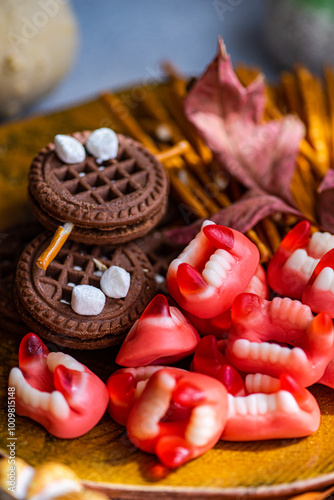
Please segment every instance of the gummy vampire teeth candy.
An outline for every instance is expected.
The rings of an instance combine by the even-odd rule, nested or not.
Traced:
[[[183,311],[184,315],[188,318],[191,323],[196,329],[201,336],[209,335],[213,335],[218,339],[222,339],[227,338],[229,330],[231,326],[231,309],[229,309],[217,316],[212,318],[200,318],[184,310]],[[244,291],[246,293],[254,293],[265,299],[269,299],[269,290],[266,273],[263,267],[259,263],[255,272]]]
[[[235,368],[228,364],[219,348],[218,342],[215,336],[211,335],[207,335],[201,339],[195,351],[191,365],[191,370],[196,372],[205,374],[221,381],[229,393],[235,396],[245,395],[245,385],[241,376]]]
[[[133,325],[123,343],[115,360],[119,365],[128,367],[152,364],[159,364],[172,363],[185,357],[194,352],[200,338],[196,330],[177,307],[169,306],[167,299],[164,295],[158,294],[152,300],[146,308],[141,316]]]
[[[126,428],[130,440],[143,451],[156,454],[164,466],[171,468],[175,468],[203,454],[217,443],[221,435],[226,422],[227,412],[227,392],[224,386],[218,381],[208,376],[176,368],[168,368],[156,372],[149,380],[143,392],[134,404],[127,420]]]
[[[271,390],[268,390],[268,376],[260,374],[246,376],[246,385],[248,390],[253,381],[248,379],[256,378],[256,392],[243,396],[236,397],[230,394],[228,396],[228,418],[221,439],[229,441],[247,441],[271,439],[281,439],[307,436],[316,431],[320,424],[320,410],[317,402],[313,395],[306,389],[298,384],[293,378],[286,374],[282,374],[279,379],[272,379]]]
[[[334,317],[334,249],[331,249],[322,257],[313,272],[309,280],[303,289],[302,298],[302,302],[308,305],[312,310],[314,312],[318,313],[325,309],[330,314],[333,319]]]
[[[236,368],[247,373],[254,373],[258,372],[277,377],[284,372],[290,375],[301,385],[306,387],[318,381],[323,374],[334,353],[334,344],[333,321],[327,312],[321,312],[314,318],[310,308],[299,301],[286,298],[275,297],[271,302],[252,294],[241,294],[235,299],[232,309],[232,325],[227,342],[225,353],[226,361]]]
[[[217,225],[210,221],[204,221],[200,233],[194,238],[178,257],[171,262],[166,276],[167,286],[170,294],[181,308],[200,318],[214,318],[230,308],[236,295],[244,291],[255,272],[259,261],[259,252],[256,246],[245,236],[239,232],[221,225]]]
[[[159,365],[150,365],[148,366],[123,368],[115,371],[107,380],[107,386],[109,394],[109,400],[108,411],[111,417],[119,424],[125,426],[127,421],[128,416],[133,405],[143,391],[149,378],[157,371],[167,367]]]
[[[50,353],[42,341],[34,333],[29,333],[22,339],[19,350],[19,367],[12,368],[9,377],[9,387],[14,387],[16,395],[16,411],[18,415],[29,417],[42,425],[51,434],[59,438],[74,438],[85,434],[95,426],[106,411],[108,403],[108,391],[106,386],[93,372],[70,356],[60,352],[54,352]]]
[[[334,248],[334,236],[326,232],[316,232],[311,235],[311,224],[307,221],[301,221],[284,237],[278,249],[269,263],[268,268],[268,279],[270,287],[277,293],[296,299],[302,299],[303,290],[320,260],[330,250]]]

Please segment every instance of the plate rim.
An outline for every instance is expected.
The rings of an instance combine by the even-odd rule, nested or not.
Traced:
[[[252,499],[277,498],[285,497],[292,494],[299,494],[334,485],[334,472],[308,479],[296,481],[292,483],[285,483],[278,485],[267,485],[255,487],[215,488],[210,489],[198,487],[179,487],[146,485],[142,486],[125,485],[120,483],[106,483],[91,481],[81,481],[84,487],[110,494],[114,497],[132,500],[142,500],[144,493],[146,498],[157,499],[157,494],[161,494],[164,500],[174,500],[178,498],[191,498],[191,500],[245,499]]]

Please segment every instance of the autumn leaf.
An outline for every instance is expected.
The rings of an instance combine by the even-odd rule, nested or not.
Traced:
[[[288,115],[278,120],[264,122],[263,118],[266,102],[266,89],[264,79],[261,74],[246,89],[239,81],[233,69],[230,58],[227,54],[222,40],[219,39],[218,55],[192,87],[185,99],[184,110],[187,117],[207,143],[222,171],[227,172],[249,190],[242,198],[210,217],[215,222],[245,232],[265,217],[278,213],[289,213],[301,218],[306,218],[304,214],[297,210],[291,194],[290,185],[296,166],[296,159],[301,141],[305,133],[305,126],[297,117]],[[198,233],[203,219],[189,226],[169,231],[166,236],[179,244],[186,244]]]
[[[287,213],[302,217],[302,214],[279,198],[271,195],[256,191],[250,191],[237,202],[232,204],[228,207],[219,211],[210,217],[209,219],[218,224],[233,228],[241,232],[246,232],[251,228],[260,220],[276,213]],[[187,245],[196,235],[199,232],[204,219],[200,219],[194,223],[185,227],[173,229],[166,232],[166,237],[176,244],[183,245]]]
[[[218,55],[203,75],[194,85],[185,99],[184,111],[186,115],[206,141],[221,167],[246,187],[263,191],[268,194],[275,195],[294,206],[290,186],[300,142],[305,133],[305,126],[297,117],[290,115],[278,120],[263,122],[263,117],[266,98],[265,84],[262,74],[246,88],[239,81],[233,69],[230,58],[227,54],[223,42],[219,39]]]

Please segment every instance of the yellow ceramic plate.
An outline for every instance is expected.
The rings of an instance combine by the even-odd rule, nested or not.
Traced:
[[[106,415],[97,427],[86,435],[78,439],[67,441],[54,438],[32,421],[16,416],[16,454],[34,466],[49,460],[56,460],[71,466],[85,482],[108,490],[113,497],[132,498],[180,498],[186,496],[190,498],[257,498],[285,496],[334,484],[334,390],[321,386],[314,386],[312,390],[319,402],[322,414],[321,426],[317,433],[307,438],[248,443],[231,443],[221,442],[203,456],[170,473],[159,465],[154,457],[139,451],[129,442],[124,429],[116,424]],[[33,155],[57,133],[64,133],[107,126],[123,131],[110,117],[100,101],[93,101],[67,111],[18,123],[13,123],[0,128],[0,219],[2,227],[22,220],[26,211],[27,171]],[[17,364],[19,338],[2,331],[0,318],[0,391],[2,399],[0,421],[0,446],[5,453],[8,446],[6,394],[9,369]],[[89,366],[105,380],[113,369],[114,351],[106,350],[101,353],[75,353],[76,357]]]

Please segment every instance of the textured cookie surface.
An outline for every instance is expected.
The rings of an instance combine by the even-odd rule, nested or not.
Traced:
[[[155,293],[153,269],[145,255],[134,243],[116,247],[106,246],[89,246],[71,241],[67,241],[57,256],[48,267],[46,271],[39,269],[35,263],[37,257],[46,247],[50,240],[49,234],[43,233],[30,243],[22,254],[17,268],[15,292],[17,306],[23,319],[37,334],[59,345],[81,349],[94,349],[120,343],[131,326],[140,315]],[[130,290],[124,299],[112,299],[107,297],[103,311],[98,316],[82,316],[74,312],[70,305],[73,286],[81,284],[88,284],[99,288],[101,273],[92,259],[96,259],[108,267],[115,265],[123,268],[131,274]]]
[[[121,226],[117,226],[109,230],[103,230],[95,228],[86,228],[75,226],[70,235],[70,239],[77,242],[82,242],[91,245],[95,244],[104,245],[111,243],[115,245],[122,244],[145,235],[160,221],[165,211],[165,204],[162,204],[157,213],[153,213],[149,219],[144,219],[136,224],[132,224]],[[37,202],[29,192],[29,200],[31,211],[44,227],[48,229],[54,233],[60,223],[60,221],[53,218],[46,212],[41,209]]]
[[[54,143],[50,143],[35,158],[29,171],[29,192],[31,203],[35,208],[34,213],[42,223],[55,219],[58,223],[68,221],[85,230],[111,231],[109,235],[117,234],[117,229],[126,234],[125,242],[144,234],[143,226],[147,233],[161,218],[165,210],[167,199],[168,183],[166,174],[160,162],[139,143],[122,135],[118,135],[119,145],[117,157],[99,163],[88,152],[84,161],[76,164],[66,164],[56,156]],[[91,132],[86,131],[72,135],[84,145]]]

